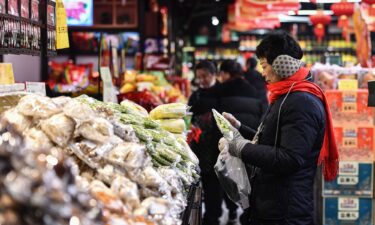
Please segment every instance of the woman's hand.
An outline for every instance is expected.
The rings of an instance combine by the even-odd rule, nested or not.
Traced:
[[[228,120],[234,128],[239,129],[241,126],[241,122],[234,117],[233,115],[229,113],[224,112],[221,114],[225,117],[224,118]]]

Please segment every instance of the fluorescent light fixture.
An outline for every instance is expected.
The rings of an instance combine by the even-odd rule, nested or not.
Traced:
[[[219,19],[215,16],[214,15],[211,19],[212,24],[213,26],[217,26],[219,23]]]
[[[298,10],[297,15],[303,15],[301,16],[311,15],[315,15],[317,12],[317,10]],[[331,10],[325,10],[322,12],[326,15],[333,15],[333,11]],[[290,14],[288,13],[288,15],[292,15]],[[296,14],[291,14],[294,15]]]
[[[293,16],[283,15],[279,15],[279,18],[280,22],[286,23],[291,22],[292,22],[309,23],[310,21],[309,17],[303,16]]]

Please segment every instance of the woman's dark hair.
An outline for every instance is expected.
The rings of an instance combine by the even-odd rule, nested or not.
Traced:
[[[303,56],[303,52],[300,46],[294,38],[284,31],[280,30],[271,33],[266,36],[260,43],[257,47],[255,53],[258,58],[266,58],[268,63],[272,64],[275,58],[280,55],[288,55],[294,58],[298,59],[302,59]]]
[[[215,74],[217,73],[217,69],[215,64],[212,62],[205,60],[204,61],[200,61],[195,67],[195,71],[199,70],[197,69],[202,69],[207,71],[211,74]]]
[[[243,71],[241,65],[235,61],[233,60],[224,60],[220,65],[220,71],[226,72],[229,73],[230,77],[238,77],[243,75]]]

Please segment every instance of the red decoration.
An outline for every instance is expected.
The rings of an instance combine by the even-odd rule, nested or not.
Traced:
[[[326,25],[330,23],[331,21],[331,17],[330,15],[326,15],[321,11],[317,11],[317,14],[313,15],[310,16],[310,20],[313,25],[315,26],[314,29],[314,33],[318,40],[318,42],[321,42],[325,34],[325,29],[324,25]]]
[[[375,4],[375,0],[363,0],[361,1],[370,5]]]
[[[344,16],[349,16],[353,15],[354,11],[354,5],[353,3],[343,2],[338,2],[340,3],[335,3],[331,5],[331,10],[333,11],[334,15],[339,16],[346,15]]]
[[[352,16],[354,12],[354,4],[352,3],[345,2],[341,2],[339,3],[335,3],[331,5],[331,10],[333,11],[334,15],[339,16],[338,25],[338,27],[342,28],[342,36],[348,41],[350,40],[350,36],[348,31],[349,29],[349,20],[348,16]]]
[[[331,21],[331,17],[330,15],[326,15],[321,12],[318,11],[317,14],[314,15],[310,15],[310,20],[313,25],[317,25],[319,24],[326,25],[330,23]]]

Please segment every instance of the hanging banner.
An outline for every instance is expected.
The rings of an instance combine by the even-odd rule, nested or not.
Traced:
[[[60,49],[69,48],[69,42],[68,33],[67,22],[66,11],[63,3],[62,0],[56,0],[56,49]]]

